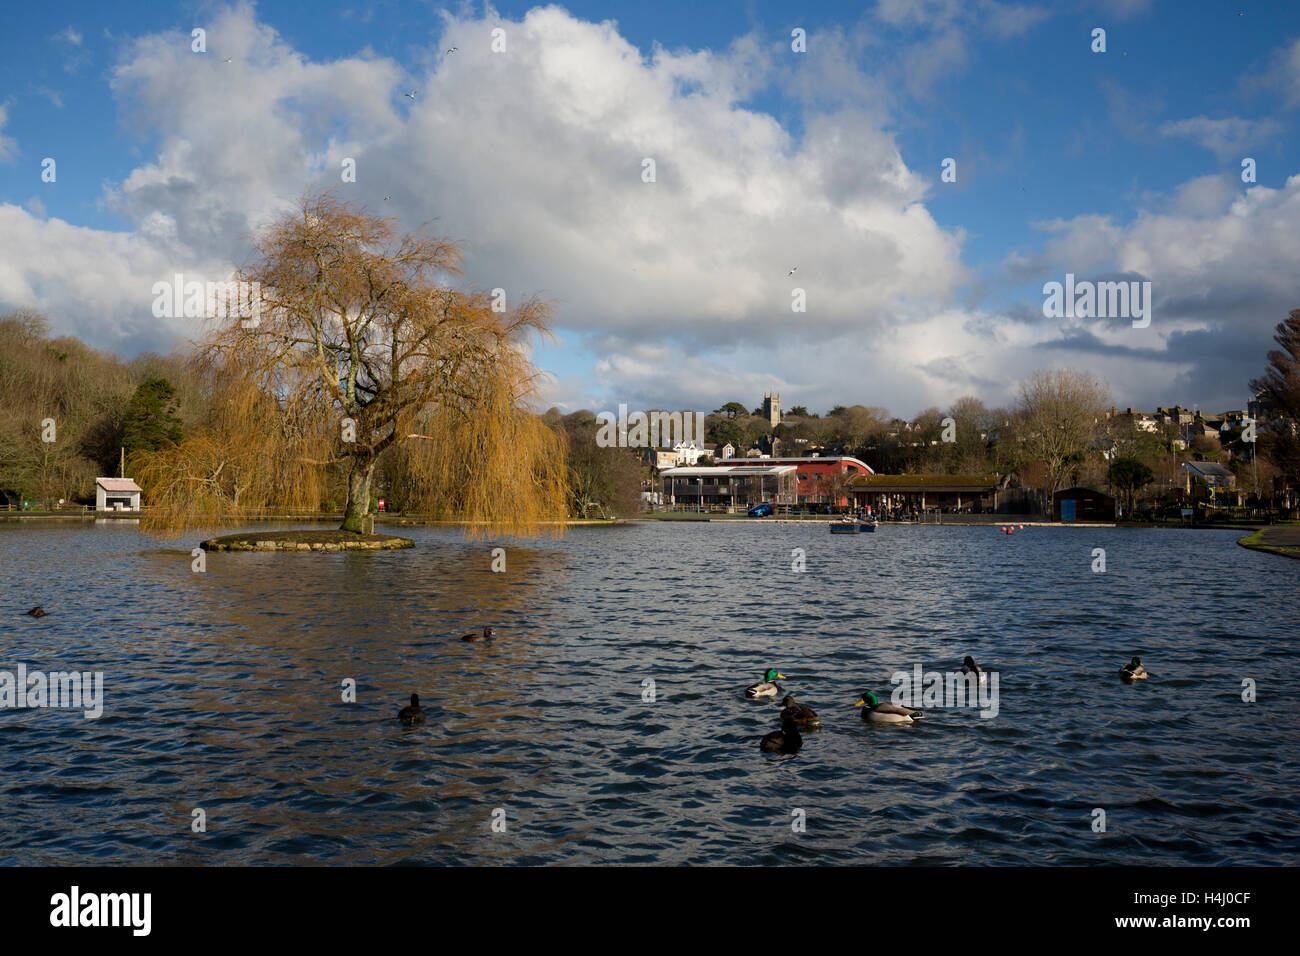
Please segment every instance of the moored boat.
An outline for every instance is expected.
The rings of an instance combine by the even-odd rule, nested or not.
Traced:
[[[874,532],[878,526],[878,522],[873,520],[865,521],[857,519],[850,519],[846,521],[831,522],[830,527],[831,534],[850,534]]]

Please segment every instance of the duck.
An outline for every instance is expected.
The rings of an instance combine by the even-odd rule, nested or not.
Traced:
[[[966,674],[972,673],[976,675],[978,683],[982,685],[986,683],[987,676],[983,670],[974,662],[973,657],[968,655],[964,659],[961,669],[961,673]]]
[[[1139,679],[1146,679],[1150,676],[1138,657],[1134,656],[1129,663],[1120,669],[1120,675],[1122,679],[1128,682],[1132,682]]]
[[[466,642],[476,642],[493,640],[493,632],[491,627],[484,627],[481,632],[472,632],[461,637],[460,640]]]
[[[797,727],[807,729],[815,729],[820,728],[821,724],[819,717],[812,709],[805,705],[798,704],[793,696],[787,694],[781,702],[783,707],[781,714],[783,721],[788,718],[794,721]]]
[[[924,714],[920,711],[904,707],[891,703],[881,703],[873,692],[865,691],[856,706],[862,706],[861,717],[865,720],[885,723],[908,724],[924,718]]]
[[[420,705],[418,694],[412,693],[410,699],[410,705],[399,710],[398,717],[402,724],[407,725],[414,725],[424,723],[425,717],[425,713]]]
[[[801,748],[803,741],[796,723],[792,717],[783,715],[782,730],[770,733],[764,736],[760,743],[760,750],[764,752],[770,752],[790,754],[796,752]]]
[[[778,679],[786,679],[784,675],[780,673],[774,668],[770,668],[763,674],[763,680],[750,686],[745,689],[745,696],[749,698],[774,697],[781,692],[781,687],[774,681]]]
[[[35,618],[40,618],[47,615],[42,606],[36,606],[25,613]]]

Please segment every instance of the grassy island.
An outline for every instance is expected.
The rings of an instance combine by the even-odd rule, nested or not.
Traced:
[[[414,545],[413,540],[385,534],[360,533],[335,529],[322,530],[299,530],[243,533],[219,537],[202,541],[200,546],[206,551],[268,551],[335,552],[345,550],[378,550],[408,548]]]

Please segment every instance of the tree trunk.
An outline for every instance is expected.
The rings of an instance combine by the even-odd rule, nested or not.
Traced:
[[[369,509],[371,480],[376,462],[372,459],[353,458],[348,477],[348,494],[343,521],[340,530],[362,533],[366,530],[365,521]]]

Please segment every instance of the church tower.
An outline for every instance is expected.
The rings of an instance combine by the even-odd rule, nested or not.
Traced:
[[[763,401],[762,409],[764,417],[769,421],[769,424],[772,428],[781,423],[782,418],[781,407],[781,399],[779,393],[765,393]]]

